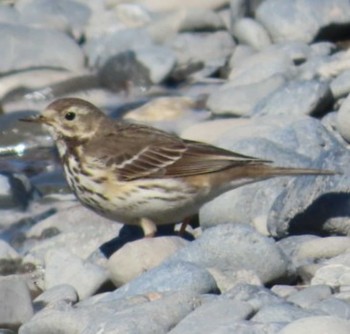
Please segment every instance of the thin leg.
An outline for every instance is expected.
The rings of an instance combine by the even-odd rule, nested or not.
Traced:
[[[188,217],[184,219],[180,227],[179,233],[178,234],[180,237],[184,235],[187,227],[189,224],[191,220],[191,217]]]
[[[141,218],[140,223],[140,225],[144,233],[144,237],[146,238],[150,238],[154,237],[157,231],[157,228],[154,222],[147,218]]]

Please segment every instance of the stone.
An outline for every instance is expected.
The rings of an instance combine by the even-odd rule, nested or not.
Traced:
[[[60,1],[59,6],[56,1],[46,0],[21,0],[16,3],[16,8],[21,15],[21,22],[34,27],[49,28],[55,30],[60,30],[63,32],[72,34],[75,38],[79,39],[83,33],[83,29],[89,20],[91,13],[89,7],[80,2],[69,0]]]
[[[277,74],[260,82],[244,85],[237,86],[237,82],[228,82],[215,91],[209,96],[207,104],[208,108],[216,115],[249,116],[253,111],[260,101],[284,85],[286,81],[282,75]]]
[[[63,248],[61,249],[56,249],[48,251],[45,258],[45,288],[46,290],[58,285],[64,284],[68,284],[74,287],[78,294],[80,299],[83,299],[95,293],[108,279],[108,274],[106,270],[94,264],[84,261]]]
[[[315,303],[316,303],[331,296],[332,292],[330,287],[326,285],[313,285],[315,286],[308,287],[292,294],[286,300],[303,308],[307,309]]]
[[[350,95],[348,95],[345,99],[341,105],[337,114],[337,119],[336,126],[338,131],[342,137],[345,141],[350,142]]]
[[[223,326],[241,320],[247,319],[252,314],[253,310],[249,304],[244,302],[234,301],[223,297],[219,297],[210,302],[207,302],[197,308],[172,329],[169,333],[171,334],[194,333],[192,334],[201,333],[213,333],[218,331]]]
[[[20,19],[20,15],[17,10],[13,7],[5,5],[0,5],[0,22],[3,23],[8,23],[10,24],[14,22],[18,22]]]
[[[256,14],[256,19],[262,23],[268,31],[274,42],[279,42],[287,40],[298,40],[308,43],[314,40],[322,28],[329,27],[333,25],[349,23],[350,18],[349,11],[350,7],[346,1],[338,0],[327,1],[326,0],[315,2],[311,0],[288,0],[284,1],[272,0],[264,1],[257,9]],[[327,33],[329,38],[332,32],[336,31],[334,27]],[[327,36],[326,31],[323,35]]]
[[[250,18],[243,18],[236,21],[233,25],[232,32],[233,30],[233,36],[238,39],[240,43],[248,45],[252,47],[256,50],[262,50],[267,47],[271,45],[271,40],[268,34],[262,25],[256,21]]]
[[[278,334],[296,334],[294,333],[303,334],[312,334],[327,333],[331,333],[344,334],[349,333],[350,329],[350,321],[342,319],[337,317],[331,316],[314,316],[312,317],[308,317],[296,320],[285,326]]]
[[[239,66],[233,67],[229,75],[229,80],[236,83],[239,85],[245,85],[260,82],[278,74],[285,76],[287,78],[291,78],[295,72],[295,67],[291,59],[285,52],[268,49],[252,55],[239,63]]]
[[[246,59],[257,53],[253,48],[247,45],[242,44],[238,44],[233,51],[231,56],[229,60],[229,67],[231,70],[236,67],[238,67],[243,63],[244,63]],[[239,83],[239,81],[237,81],[237,86]]]
[[[325,284],[337,289],[339,286],[348,285],[350,284],[350,267],[342,264],[336,264],[330,263],[332,264],[323,265],[316,271],[314,276],[311,280],[311,285],[315,285]]]
[[[304,318],[309,316],[314,315],[313,313],[293,304],[284,302],[285,303],[281,303],[263,306],[251,319],[251,321],[263,323],[288,323],[298,319]]]
[[[0,73],[28,69],[34,67],[54,67],[61,68],[75,72],[83,69],[84,65],[84,57],[82,52],[78,45],[70,38],[63,33],[52,30],[37,29],[18,25],[0,24],[0,34],[2,37],[0,41],[0,47],[3,51],[0,63]],[[38,48],[38,45],[45,45],[45,48]]]
[[[330,86],[331,91],[335,99],[339,99],[339,98],[347,96],[350,92],[350,70],[345,70],[345,71],[341,73],[335,78],[331,81]]]
[[[28,321],[33,315],[33,308],[30,295],[29,289],[24,280],[15,278],[14,276],[10,276],[6,277],[1,277],[0,282],[0,298],[1,302],[0,307],[0,328],[12,328],[16,329],[22,324]]]
[[[224,65],[231,54],[234,48],[235,43],[229,33],[225,31],[220,31],[212,33],[207,33],[203,32],[193,33],[189,32],[178,34],[166,44],[176,53],[177,67],[187,66],[190,64],[201,64],[202,69],[197,73],[195,73],[197,77],[208,76]]]
[[[134,278],[151,269],[157,266],[179,249],[182,248],[189,242],[179,237],[169,237],[145,238],[132,242],[128,243],[112,255],[108,260],[108,267],[111,279],[116,286],[120,286],[130,281]]]
[[[40,310],[45,307],[50,307],[52,308],[62,303],[65,303],[69,305],[74,304],[78,301],[78,296],[77,292],[74,287],[68,284],[57,285],[52,287],[45,291],[35,298],[33,302],[36,312]]]
[[[326,314],[338,317],[349,320],[350,318],[350,306],[349,302],[330,296],[330,297],[322,300],[311,305],[310,309],[319,310],[325,312]]]
[[[249,226],[236,224],[223,224],[208,229],[204,231],[200,238],[192,242],[169,258],[167,262],[187,261],[206,268],[215,268],[227,275],[233,275],[236,271],[244,269],[254,271],[264,284],[278,279],[284,275],[287,267],[287,260],[272,240],[265,237],[256,232],[256,230]],[[232,258],[232,254],[237,254],[233,257]]]
[[[317,115],[325,113],[332,102],[332,98],[329,85],[323,82],[313,80],[308,81],[291,81],[277,90],[273,93],[265,98],[258,104],[253,112],[253,116],[272,115]]]

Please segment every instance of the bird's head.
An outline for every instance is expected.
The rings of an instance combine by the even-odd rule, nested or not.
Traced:
[[[76,98],[63,98],[55,101],[48,105],[40,115],[36,117],[21,119],[23,121],[38,123],[48,126],[51,133],[57,138],[77,138],[82,139],[91,136],[96,130],[105,116],[99,109],[92,104],[84,100]]]

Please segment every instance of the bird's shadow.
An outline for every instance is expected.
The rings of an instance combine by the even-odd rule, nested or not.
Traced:
[[[327,236],[331,234],[329,227],[325,227],[326,223],[330,222],[331,219],[344,218],[350,218],[350,193],[338,192],[340,193],[328,193],[323,195],[318,198],[302,212],[294,216],[289,222],[288,235],[314,234],[320,236]],[[338,234],[341,234],[339,230],[333,231]],[[343,234],[347,234],[345,228]],[[350,223],[349,225],[349,234],[350,232]]]

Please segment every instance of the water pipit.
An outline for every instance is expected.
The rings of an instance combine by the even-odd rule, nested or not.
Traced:
[[[83,205],[104,216],[122,223],[141,226],[145,236],[154,236],[157,225],[180,222],[197,212],[202,205],[223,193],[246,184],[277,176],[335,174],[331,171],[303,168],[285,168],[272,166],[269,161],[236,153],[204,143],[187,140],[151,127],[114,120],[109,118],[93,104],[78,98],[63,98],[53,102],[38,117],[25,120],[46,125],[54,137],[63,166],[68,184]]]

